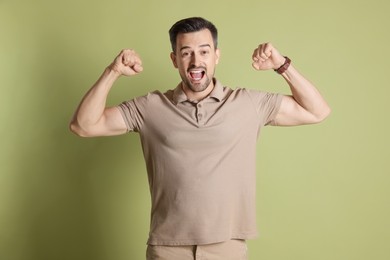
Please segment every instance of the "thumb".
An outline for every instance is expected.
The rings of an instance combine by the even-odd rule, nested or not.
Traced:
[[[142,65],[141,65],[137,63],[138,64],[136,64],[131,68],[137,73],[139,73],[143,71],[143,69]]]
[[[260,65],[259,67],[258,61],[257,63],[256,61],[252,63],[252,67],[257,70],[260,70]]]

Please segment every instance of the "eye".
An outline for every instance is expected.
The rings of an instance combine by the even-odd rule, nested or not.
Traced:
[[[200,54],[201,52],[201,55],[205,55],[209,54],[209,50],[201,50]]]

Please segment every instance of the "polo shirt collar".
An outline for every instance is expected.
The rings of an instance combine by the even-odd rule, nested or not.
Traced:
[[[213,78],[214,84],[214,88],[207,98],[213,98],[217,100],[219,102],[223,99],[224,95],[223,87],[222,85],[217,79]],[[177,87],[174,89],[173,98],[174,103],[177,104],[185,101],[189,101],[185,93],[182,88],[182,83],[183,82],[179,83]]]

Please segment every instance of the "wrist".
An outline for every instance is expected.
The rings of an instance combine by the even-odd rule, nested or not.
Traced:
[[[105,69],[105,73],[117,79],[118,78],[122,75],[118,70],[116,70],[114,66],[111,65],[109,66]]]
[[[291,63],[291,60],[286,56],[284,56],[285,60],[284,61],[280,66],[273,70],[279,74],[283,74],[289,67]]]

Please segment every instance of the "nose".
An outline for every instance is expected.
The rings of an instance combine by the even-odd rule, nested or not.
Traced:
[[[199,55],[195,53],[193,53],[191,57],[191,66],[197,67],[201,64],[201,60]]]

